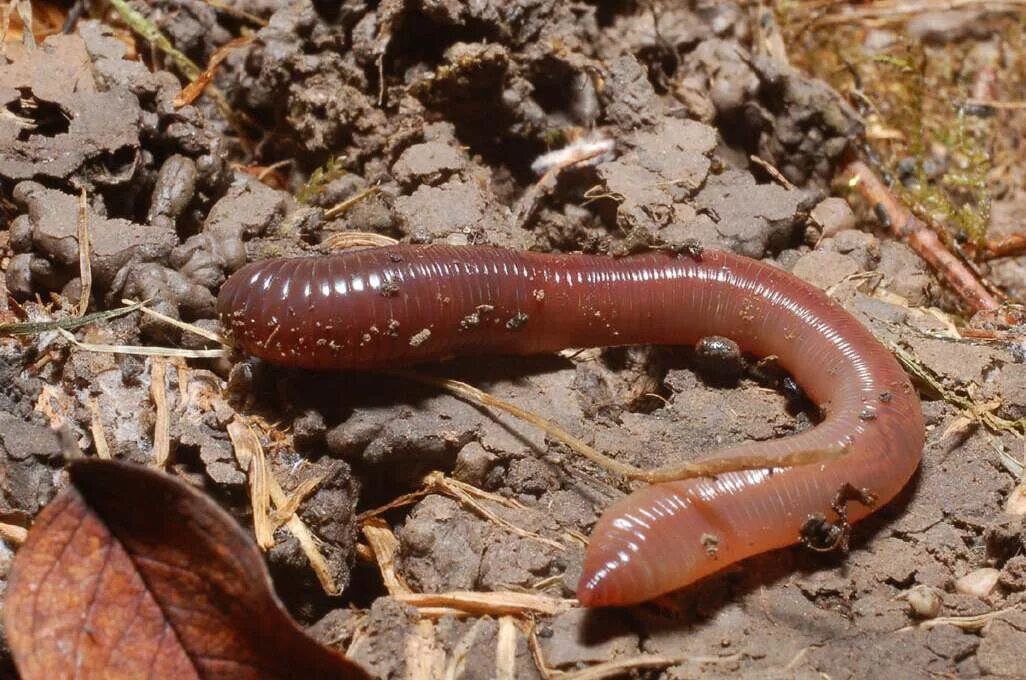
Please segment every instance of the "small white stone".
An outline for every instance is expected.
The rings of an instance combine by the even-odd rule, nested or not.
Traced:
[[[1018,485],[1010,494],[1006,502],[1005,511],[1007,514],[1021,516],[1026,514],[1026,482]]]
[[[924,619],[931,619],[936,617],[940,612],[943,602],[942,594],[936,589],[932,587],[924,585],[917,585],[909,590],[905,595],[905,597],[914,616]]]
[[[955,582],[955,590],[960,593],[972,595],[982,599],[987,597],[992,591],[996,585],[1000,574],[1000,570],[993,568],[981,568],[963,576]]]

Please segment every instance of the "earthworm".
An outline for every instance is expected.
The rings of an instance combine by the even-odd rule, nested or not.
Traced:
[[[709,250],[678,254],[655,251],[618,258],[577,254],[543,254],[474,246],[459,247],[395,245],[313,257],[279,259],[248,264],[230,277],[220,292],[218,307],[226,332],[239,349],[273,363],[312,369],[376,369],[472,354],[538,354],[573,347],[643,344],[691,344],[711,335],[732,338],[747,354],[774,356],[824,414],[817,426],[777,440],[744,443],[716,451],[716,456],[761,455],[770,458],[810,451],[843,453],[825,463],[724,473],[719,476],[647,485],[605,510],[591,534],[577,596],[584,606],[635,604],[683,587],[744,558],[798,542],[811,518],[843,515],[849,499],[836,500],[843,489],[866,489],[879,503],[852,504],[850,518],[857,521],[896,495],[914,473],[923,452],[924,428],[919,400],[906,374],[888,350],[850,314],[820,290],[775,267],[726,252]]]

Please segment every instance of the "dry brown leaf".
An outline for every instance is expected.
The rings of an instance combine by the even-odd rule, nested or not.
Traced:
[[[83,459],[69,465],[70,486],[41,512],[12,565],[3,616],[7,635],[21,678],[87,677],[262,678],[311,677],[367,678],[358,666],[306,636],[290,618],[272,590],[269,574],[256,547],[231,517],[207,497],[162,472],[118,462]]]

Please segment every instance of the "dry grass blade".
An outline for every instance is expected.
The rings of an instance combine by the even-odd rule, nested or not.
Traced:
[[[642,655],[636,657],[600,663],[578,671],[554,674],[560,680],[601,680],[605,678],[619,677],[634,669],[655,668],[664,668],[679,663],[679,659],[656,655]]]
[[[236,458],[241,468],[247,472],[250,484],[250,495],[253,512],[254,532],[257,543],[264,551],[274,546],[273,526],[269,516],[270,506],[270,495],[268,487],[268,471],[263,449],[256,435],[248,425],[237,417],[227,427],[228,433],[233,445]]]
[[[1011,432],[1021,437],[1026,431],[1026,419],[1008,420],[995,413],[993,407],[977,402],[963,386],[951,387],[951,381],[933,371],[910,352],[895,344],[889,342],[888,347],[909,374],[919,383],[925,386],[948,403],[960,409],[970,421],[980,423],[995,433]]]
[[[329,595],[339,595],[339,590],[331,574],[326,560],[319,550],[316,538],[294,509],[307,493],[313,491],[322,480],[315,479],[301,486],[291,498],[283,491],[264,456],[263,449],[256,435],[246,423],[236,418],[228,427],[228,432],[233,444],[240,467],[244,470],[255,469],[257,474],[250,475],[254,520],[254,530],[261,545],[268,549],[274,545],[273,534],[280,518],[288,510],[292,510],[284,520],[285,527],[296,539],[307,558],[325,593]],[[276,510],[273,516],[269,513],[272,501]],[[255,467],[259,463],[259,470]]]
[[[255,478],[250,476],[254,510],[254,530],[269,547],[274,546],[273,533],[279,525],[282,516],[288,513],[284,521],[285,527],[297,540],[324,592],[329,595],[338,595],[340,591],[331,574],[328,563],[319,549],[317,539],[296,511],[298,504],[323,480],[313,479],[301,485],[291,497],[285,493],[264,456],[263,449],[256,435],[248,425],[238,419],[230,424],[228,429],[241,467],[245,470],[256,464],[255,457],[260,456],[262,465]],[[269,512],[272,502],[275,509],[274,513]]]
[[[389,527],[384,521],[375,518],[364,522],[362,530],[373,552],[387,590],[391,596],[398,599],[403,596],[412,594],[412,590],[399,576],[395,569],[395,557],[398,551],[398,541]]]
[[[21,20],[23,28],[22,39],[24,45],[30,49],[36,47],[37,43],[33,30],[33,8],[30,0],[12,0],[18,16]]]
[[[357,517],[357,521],[362,523],[366,520],[384,513],[390,510],[410,504],[418,500],[431,492],[427,487],[398,497],[386,504],[360,513]]]
[[[323,481],[325,475],[318,475],[318,476],[308,479],[300,483],[292,493],[286,497],[285,503],[281,506],[276,507],[272,515],[272,520],[273,530],[288,521],[290,517],[298,512],[299,507],[302,503]]]
[[[702,477],[711,477],[728,472],[756,469],[779,468],[820,463],[836,459],[844,455],[848,450],[843,448],[795,453],[777,457],[756,455],[711,458],[693,463],[683,463],[650,470],[645,470],[612,459],[550,421],[510,403],[492,396],[463,382],[437,378],[407,371],[386,371],[385,373],[422,383],[436,386],[464,399],[504,411],[539,428],[552,438],[563,443],[580,455],[611,472],[633,480],[655,483]]]
[[[976,106],[1004,110],[1026,110],[1026,101],[1003,101],[983,99],[969,99],[964,103],[969,106]]]
[[[512,592],[490,592],[456,591],[444,593],[414,593],[396,572],[396,557],[398,550],[398,541],[388,525],[380,519],[372,518],[363,523],[363,532],[373,552],[387,590],[392,597],[404,603],[417,607],[424,616],[472,614],[494,616],[540,614],[554,615],[570,609],[576,604],[576,600],[560,599],[535,594]]]
[[[89,206],[85,188],[83,188],[80,195],[78,221],[78,234],[80,277],[80,293],[78,311],[80,317],[86,315],[91,295],[92,282],[91,259],[91,244],[89,224]]]
[[[142,308],[144,303],[140,302],[116,309],[98,312],[78,317],[59,320],[38,322],[29,322],[0,325],[0,335],[32,335],[55,330],[71,330],[92,323],[119,317]]]
[[[351,197],[342,201],[326,211],[324,214],[325,219],[333,219],[347,212],[352,206],[379,191],[379,187],[375,185],[367,188]],[[386,239],[389,237],[380,237]]]
[[[159,469],[164,469],[170,457],[170,416],[167,402],[166,385],[166,362],[160,359],[153,359],[151,367],[151,375],[150,392],[156,411],[154,428],[153,441],[154,458],[153,465]]]
[[[515,618],[508,616],[499,617],[499,625],[496,646],[496,680],[516,680],[516,627]]]
[[[477,619],[452,647],[451,653],[448,664],[446,664],[442,677],[446,680],[455,680],[466,675],[468,662],[474,661],[470,654],[474,644],[485,625],[485,619]]]
[[[514,499],[487,492],[472,485],[447,476],[436,470],[425,477],[425,483],[431,487],[448,494],[463,496],[467,495],[491,501],[509,508],[522,509],[528,507]]]
[[[316,538],[297,513],[293,513],[285,523],[286,528],[296,539],[307,558],[322,588],[326,594],[333,596],[338,595],[340,591],[331,574],[326,560],[319,550]],[[288,499],[275,478],[268,471],[269,484],[271,497],[278,509],[288,504]]]
[[[156,357],[160,356],[169,357],[196,358],[225,358],[231,355],[231,350],[227,349],[195,350],[149,346],[115,345],[105,345],[82,342],[78,340],[69,332],[62,328],[57,328],[58,332],[69,342],[78,348],[87,351],[102,353],[125,354]]]
[[[424,610],[440,608],[478,616],[499,616],[556,615],[567,611],[578,605],[575,599],[559,599],[542,595],[514,592],[492,592],[452,591],[443,593],[410,593],[394,596],[397,600]]]
[[[130,300],[122,300],[122,303],[130,305],[138,305],[137,308],[143,313],[160,320],[170,325],[218,343],[226,347],[230,345],[221,335],[198,326],[179,320],[156,311],[145,306],[145,302],[134,303]]]
[[[342,250],[357,247],[379,247],[393,245],[399,242],[394,239],[383,235],[370,232],[339,232],[330,236],[321,244],[324,249],[331,250]]]
[[[1013,611],[1018,611],[1017,607],[1009,607],[1002,609],[979,615],[967,616],[938,617],[922,621],[916,626],[910,626],[903,628],[898,632],[918,629],[930,629],[942,625],[952,625],[965,630],[973,631],[982,629],[989,621],[999,618]]]
[[[410,680],[435,680],[444,677],[445,661],[445,651],[440,648],[435,633],[435,624],[428,620],[420,620],[416,624],[412,633],[406,637],[406,643],[404,652],[406,671],[404,677]]]
[[[1022,0],[926,0],[922,2],[870,3],[866,8],[853,8],[850,3],[840,2],[835,4],[839,11],[825,15],[814,22],[820,25],[859,23],[884,20],[891,21],[901,21],[909,16],[929,12],[950,11],[962,9],[977,9],[995,11],[1021,11],[1026,5]]]
[[[436,472],[429,475],[425,481],[430,487],[455,499],[488,520],[521,537],[541,543],[560,550],[565,550],[566,546],[554,540],[546,538],[517,526],[497,515],[475,499],[475,495],[489,500],[498,501],[505,505],[509,505],[500,497],[479,490],[471,486],[446,477],[440,473]]]

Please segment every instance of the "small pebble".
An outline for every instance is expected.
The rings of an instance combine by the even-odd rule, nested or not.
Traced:
[[[1019,516],[1026,515],[1026,482],[1018,485],[1010,494],[1006,502],[1005,511],[1007,514]]]
[[[955,581],[955,591],[961,593],[971,595],[983,599],[987,597],[993,590],[997,583],[1000,575],[1000,570],[993,568],[982,568],[969,573]]]
[[[943,598],[939,591],[932,587],[924,585],[917,585],[909,590],[905,596],[913,615],[922,619],[931,619],[936,617],[940,612],[943,602]]]
[[[821,227],[823,236],[832,236],[844,230],[855,228],[856,224],[855,216],[850,206],[843,198],[831,197],[822,201],[813,208],[810,215],[815,223]]]

